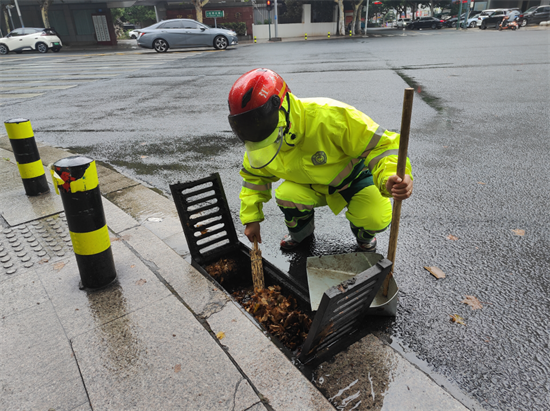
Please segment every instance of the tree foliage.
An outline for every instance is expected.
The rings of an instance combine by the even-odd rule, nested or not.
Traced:
[[[139,26],[144,27],[151,24],[156,21],[156,15],[153,6],[134,6],[127,8],[115,8],[111,9],[111,13],[114,23],[120,22],[124,24],[133,24]]]
[[[333,22],[334,12],[334,3],[331,1],[321,1],[317,2],[311,2],[311,14],[312,12],[311,21],[314,22]]]
[[[286,23],[301,23],[302,19],[303,1],[301,0],[283,0],[278,2],[279,3],[284,4],[285,7],[280,7],[279,10],[280,15],[278,15],[279,23],[283,24]]]

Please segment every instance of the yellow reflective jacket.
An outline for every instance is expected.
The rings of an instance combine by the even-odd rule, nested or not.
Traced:
[[[264,217],[262,210],[263,203],[271,199],[271,184],[280,179],[308,185],[315,190],[326,195],[327,203],[336,215],[346,206],[346,202],[339,192],[347,188],[364,168],[368,168],[373,176],[374,183],[383,196],[391,197],[384,186],[389,177],[396,174],[399,142],[399,134],[382,128],[366,115],[353,107],[341,102],[326,98],[299,99],[290,94],[290,130],[285,136],[285,141],[277,157],[265,167],[260,169],[251,169],[246,152],[240,174],[244,180],[240,195],[241,202],[240,217],[242,224],[263,221]],[[406,173],[412,178],[410,162],[407,158]],[[285,99],[285,107],[288,108],[288,103]]]

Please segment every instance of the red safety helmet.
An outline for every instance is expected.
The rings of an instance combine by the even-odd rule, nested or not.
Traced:
[[[229,93],[228,101],[230,113],[228,117],[232,129],[241,141],[258,143],[272,135],[276,128],[279,121],[279,110],[289,90],[284,81],[278,74],[271,70],[263,68],[257,68],[242,75],[234,84]]]

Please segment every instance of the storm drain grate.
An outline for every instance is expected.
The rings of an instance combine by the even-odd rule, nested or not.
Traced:
[[[204,267],[222,258],[234,258],[240,255],[245,256],[239,270],[247,273],[247,282],[252,286],[252,279],[250,273],[250,249],[238,240],[228,205],[219,175],[217,173],[197,181],[170,185],[171,190],[187,241],[192,259],[192,265],[213,282]],[[303,364],[313,366],[333,356],[355,342],[362,336],[361,331],[368,320],[369,308],[385,278],[390,271],[392,263],[378,254],[372,254],[373,263],[369,268],[337,286],[329,288],[323,295],[318,309],[315,313],[310,331],[298,355],[298,360]],[[300,284],[267,261],[262,258],[267,285],[271,283],[280,285],[295,296],[307,312],[310,306],[309,296],[303,290]]]
[[[7,275],[15,274],[22,269],[27,269],[32,267],[36,264],[49,262],[49,261],[62,258],[72,254],[72,245],[70,236],[64,213],[44,219],[34,221],[9,228],[2,229],[0,233],[0,274]]]
[[[216,173],[209,177],[189,183],[179,183],[170,186],[171,190],[184,231],[192,258],[200,264],[205,261],[214,259],[234,249],[239,243],[219,175]]]
[[[364,326],[370,311],[370,307],[385,278],[389,274],[392,264],[389,260],[382,258],[375,265],[334,287],[329,288],[324,294],[301,352],[298,358],[304,364],[319,363],[331,357],[355,342],[354,334],[360,335],[360,331]]]

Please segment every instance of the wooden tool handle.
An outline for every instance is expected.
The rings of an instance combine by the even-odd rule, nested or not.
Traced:
[[[414,92],[414,88],[406,88],[404,94],[400,139],[398,155],[397,174],[400,178],[404,178],[405,174],[407,158],[412,111]],[[383,295],[386,297],[388,293],[389,282],[393,274],[393,269],[395,264],[395,260],[400,218],[402,200],[394,200],[392,212],[392,219],[388,249],[388,260],[393,261],[392,270],[385,279],[383,286]]]

